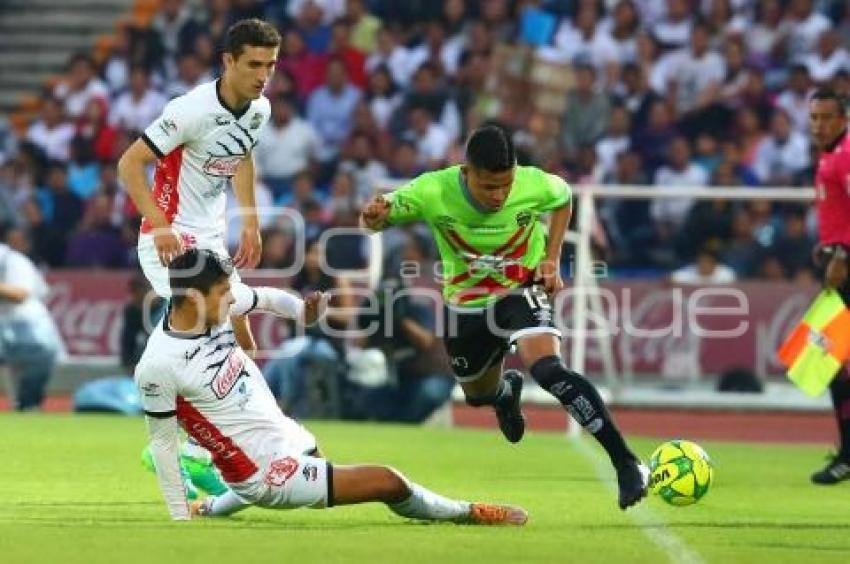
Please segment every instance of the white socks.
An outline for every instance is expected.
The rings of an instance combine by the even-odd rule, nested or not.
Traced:
[[[424,520],[457,521],[466,519],[470,512],[470,502],[451,500],[412,482],[406,481],[411,492],[410,497],[401,502],[387,505],[393,512],[403,517]]]
[[[218,496],[212,496],[205,499],[200,513],[204,516],[214,517],[230,515],[250,506],[251,504],[245,502],[229,489],[227,492]]]

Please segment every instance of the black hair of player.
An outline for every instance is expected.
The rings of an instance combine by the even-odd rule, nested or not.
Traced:
[[[516,164],[516,152],[514,144],[509,133],[501,127],[496,125],[485,125],[475,130],[470,136],[467,142],[465,154],[467,163],[477,169],[493,172],[502,172],[513,168]]]
[[[266,47],[271,48],[280,47],[281,37],[277,29],[272,24],[256,18],[239,20],[231,26],[227,31],[224,44],[224,52],[231,54],[234,58],[238,58],[246,47]]]
[[[832,88],[827,87],[823,87],[816,90],[811,96],[810,101],[826,101],[831,100],[835,102],[839,112],[842,116],[846,114],[847,110],[847,100],[845,96]]]
[[[211,250],[189,249],[171,261],[168,267],[169,271],[169,281],[172,292],[172,304],[178,308],[183,302],[189,289],[197,290],[204,295],[208,294],[212,286],[229,277],[233,271],[233,266],[230,259],[219,255]]]

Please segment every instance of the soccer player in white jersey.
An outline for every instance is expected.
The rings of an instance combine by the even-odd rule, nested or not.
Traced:
[[[231,182],[241,211],[240,245],[233,262],[239,268],[256,266],[260,258],[262,245],[255,201],[255,172],[252,151],[270,114],[269,102],[262,93],[277,61],[280,37],[274,26],[257,19],[237,21],[227,32],[223,57],[224,71],[221,79],[203,84],[168,103],[162,114],[124,154],[118,165],[119,173],[130,195],[143,217],[138,247],[140,265],[156,293],[165,298],[170,297],[166,265],[187,248],[211,249],[226,255],[225,220],[225,191]],[[239,343],[250,352],[256,347],[246,319],[238,317],[232,321]],[[233,271],[233,293],[239,296],[250,296],[250,291]],[[156,160],[153,190],[147,185],[146,168]]]
[[[231,293],[231,261],[211,251],[191,249],[174,259],[168,268],[173,296],[168,312],[151,336],[134,375],[146,414],[158,480],[172,519],[182,520],[197,516],[225,516],[253,504],[267,508],[326,507],[367,502],[383,502],[398,515],[414,519],[451,521],[460,523],[524,525],[528,514],[518,507],[451,500],[415,484],[389,467],[374,465],[335,466],[320,456],[315,436],[280,411],[257,366],[235,340],[228,316],[248,313],[258,300],[242,301]],[[209,450],[230,489],[225,494],[188,504],[180,472],[178,456],[178,425]],[[300,308],[303,322],[314,322],[319,316],[320,295],[316,292],[305,299]]]

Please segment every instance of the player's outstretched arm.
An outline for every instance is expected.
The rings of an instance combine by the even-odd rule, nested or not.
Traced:
[[[179,456],[180,443],[179,436],[179,428],[176,417],[172,414],[161,416],[147,416],[146,420],[151,441],[150,446],[158,481],[170,515],[173,520],[190,520],[190,511],[187,501],[185,488],[181,475]]]

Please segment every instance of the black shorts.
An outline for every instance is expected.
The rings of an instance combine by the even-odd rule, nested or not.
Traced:
[[[547,333],[561,338],[561,332],[555,327],[552,308],[547,295],[538,283],[516,289],[489,306],[482,308],[445,307],[444,344],[457,380],[461,382],[475,380],[491,367],[502,361],[505,355],[518,339],[530,334]]]

